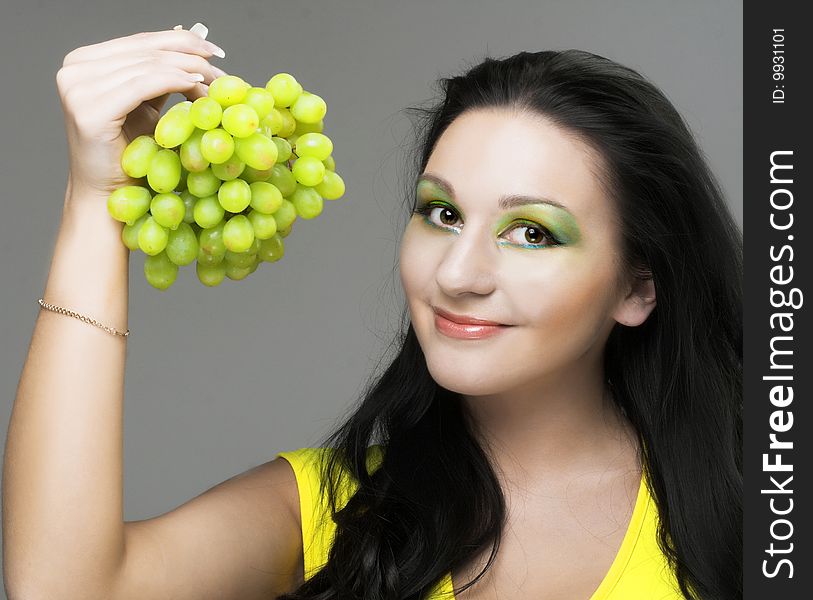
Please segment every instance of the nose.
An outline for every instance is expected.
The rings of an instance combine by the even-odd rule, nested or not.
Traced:
[[[488,294],[494,289],[497,277],[497,268],[498,250],[485,226],[478,227],[468,223],[460,233],[449,236],[450,241],[438,266],[435,276],[438,287],[446,294],[451,297],[467,293]]]

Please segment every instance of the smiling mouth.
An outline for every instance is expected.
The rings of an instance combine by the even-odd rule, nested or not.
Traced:
[[[449,338],[473,340],[487,338],[509,330],[512,326],[499,324],[493,325],[469,324],[456,322],[448,319],[436,312],[434,315],[434,323],[436,331]]]
[[[463,325],[482,326],[495,326],[506,327],[511,326],[506,324],[479,318],[465,315],[460,315],[446,310],[439,307],[432,306],[433,312],[448,321]]]

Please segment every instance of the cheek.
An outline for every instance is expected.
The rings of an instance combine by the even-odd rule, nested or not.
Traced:
[[[609,261],[585,261],[585,255],[578,256],[574,254],[561,261],[521,261],[511,264],[507,262],[503,265],[502,285],[515,310],[517,323],[524,325],[532,336],[538,349],[547,353],[550,348],[571,349],[577,352],[590,344],[606,321],[614,293],[614,268]],[[530,262],[536,262],[531,269]]]
[[[399,253],[399,269],[401,281],[406,297],[411,303],[424,293],[433,273],[430,263],[433,259],[431,249],[428,244],[421,242],[415,230],[415,224],[409,223],[402,237]]]

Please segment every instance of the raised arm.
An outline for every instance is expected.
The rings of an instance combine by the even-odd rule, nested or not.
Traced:
[[[11,599],[57,598],[110,599],[113,591],[123,597],[168,597],[167,591],[186,589],[189,598],[215,594],[215,587],[242,592],[282,585],[290,579],[299,546],[295,478],[284,460],[275,461],[213,489],[172,512],[150,521],[123,522],[123,395],[127,338],[64,314],[42,309],[37,317],[11,415],[3,463],[3,568],[5,587]],[[48,303],[80,313],[120,332],[127,329],[128,295],[128,252],[121,239],[122,224],[108,216],[106,201],[111,190],[134,182],[121,169],[118,161],[126,145],[139,134],[151,133],[169,94],[179,92],[194,100],[206,91],[192,76],[199,72],[207,83],[224,73],[207,62],[217,48],[189,31],[170,30],[137,34],[78,48],[67,55],[56,78],[64,113],[70,156],[70,169],[61,220],[43,298]],[[255,576],[249,589],[229,578],[241,577],[267,559],[269,569],[286,573]],[[130,586],[149,579],[164,583],[142,596]],[[217,569],[218,563],[233,565],[231,569]],[[244,560],[243,570],[233,566]]]

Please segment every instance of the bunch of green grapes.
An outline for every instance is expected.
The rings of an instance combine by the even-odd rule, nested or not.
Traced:
[[[278,73],[262,87],[253,87],[234,74],[220,77],[211,82],[207,96],[173,105],[158,121],[153,135],[142,135],[132,141],[122,154],[121,165],[126,175],[139,180],[140,185],[126,185],[111,192],[106,207],[113,218],[124,223],[121,240],[130,249],[145,252],[144,272],[146,280],[156,289],[165,290],[177,279],[179,267],[196,262],[197,277],[205,286],[217,286],[225,279],[242,280],[255,271],[260,263],[280,261],[284,253],[283,238],[287,237],[297,217],[309,220],[321,214],[324,200],[336,200],[344,194],[345,184],[335,170],[332,140],[322,133],[327,106],[321,97],[305,90],[291,74]]]

